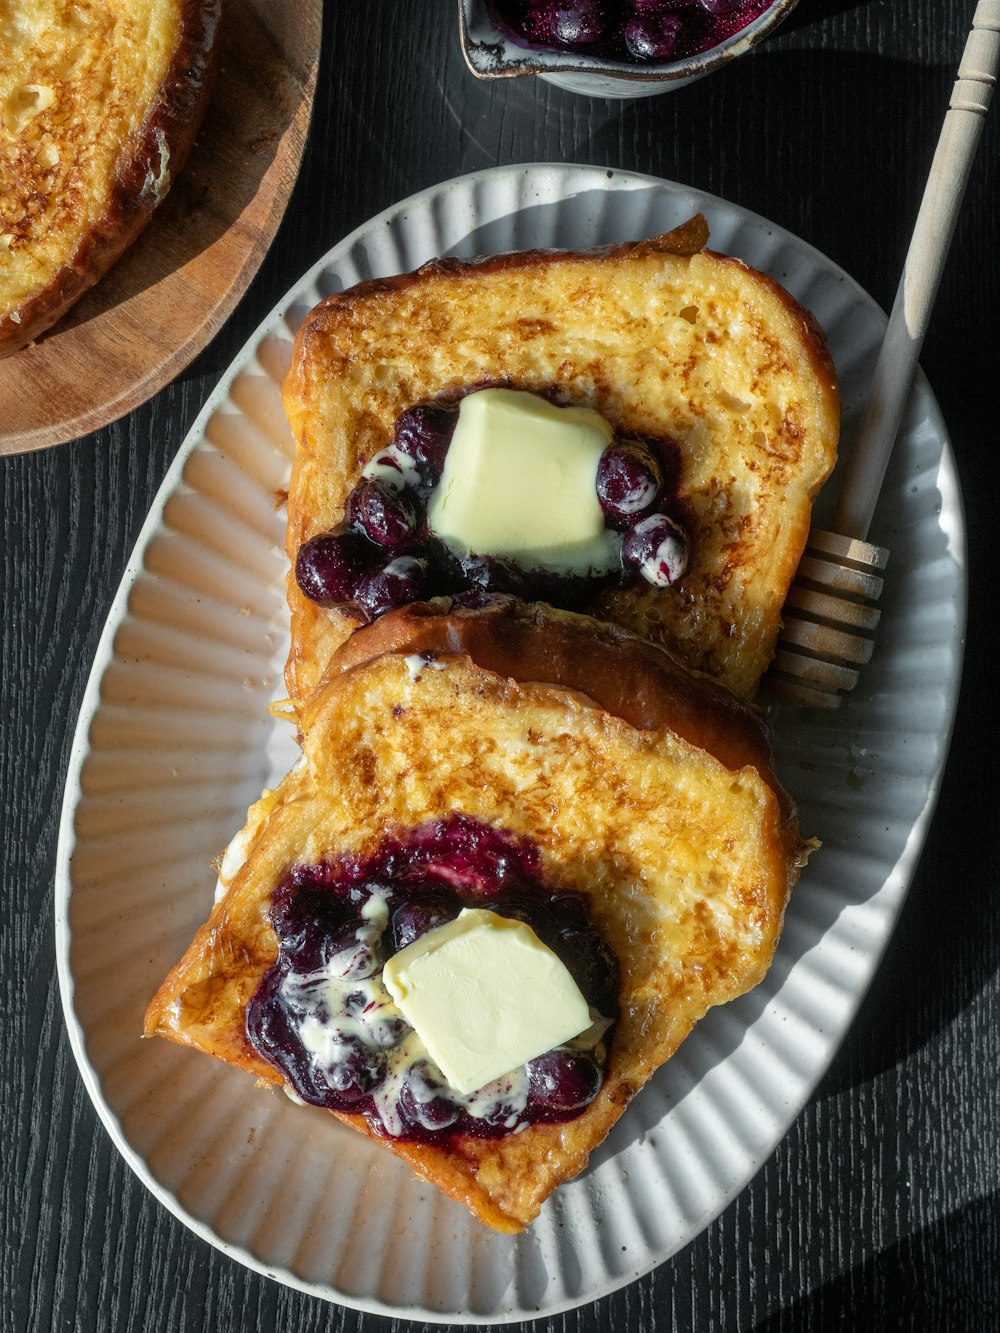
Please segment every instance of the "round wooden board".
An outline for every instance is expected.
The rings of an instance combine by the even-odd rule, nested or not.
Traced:
[[[108,424],[150,398],[189,364],[221,327],[258,270],[283,216],[302,158],[314,96],[320,44],[322,0],[300,0],[288,5],[261,0],[229,0],[225,10],[217,85],[199,139],[169,195],[136,243],[61,322],[34,344],[0,361],[0,454],[19,453],[64,443]]]

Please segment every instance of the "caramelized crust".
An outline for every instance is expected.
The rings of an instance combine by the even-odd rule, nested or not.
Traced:
[[[787,806],[765,776],[750,764],[732,768],[647,714],[642,731],[573,690],[517,682],[450,653],[424,665],[407,655],[431,624],[442,639],[482,631],[476,647],[497,642],[499,622],[416,612],[397,626],[406,651],[341,659],[307,709],[302,761],[249,816],[246,860],[230,877],[228,891],[148,1007],[144,1031],[196,1047],[276,1084],[281,1076],[256,1055],[245,1038],[245,1007],[278,952],[267,914],[271,894],[291,864],[372,851],[387,830],[403,829],[459,811],[531,839],[539,849],[546,883],[586,893],[595,922],[620,963],[619,1011],[602,1091],[580,1116],[561,1124],[538,1124],[496,1141],[458,1136],[433,1144],[378,1136],[360,1116],[338,1115],[345,1123],[381,1142],[492,1228],[514,1232],[529,1224],[555,1186],[577,1174],[633,1096],[710,1006],[730,1000],[759,982],[771,961],[787,897],[806,853]],[[513,632],[550,637],[551,623],[528,631],[531,613]],[[563,626],[570,646],[579,627],[571,617]],[[536,660],[527,647],[517,654],[523,663]],[[680,690],[665,683],[664,698]]]
[[[677,652],[685,663],[710,674],[744,697],[752,696],[773,652],[783,603],[808,533],[812,499],[834,465],[839,424],[839,404],[833,367],[817,324],[778,284],[736,260],[704,250],[706,223],[698,218],[666,236],[586,254],[529,252],[468,263],[444,259],[402,276],[367,283],[327,298],[310,314],[297,335],[284,403],[297,443],[289,498],[288,553],[293,563],[300,544],[342,521],[345,501],[366,462],[390,441],[396,417],[413,404],[493,382],[536,391],[556,388],[570,401],[597,408],[621,434],[670,436],[681,453],[680,491],[692,533],[693,564],[677,590],[637,586],[603,595],[591,610]],[[286,675],[288,694],[300,704],[316,685],[330,656],[358,624],[350,615],[309,603],[289,576],[292,642]]]
[[[115,0],[111,3],[24,0],[0,4],[0,163],[0,356],[18,350],[48,328],[104,273],[141,231],[185,160],[199,128],[211,88],[212,58],[222,0]]]
[[[769,733],[761,713],[710,679],[689,671],[668,651],[620,627],[540,603],[526,604],[514,597],[493,596],[485,607],[465,608],[445,598],[401,608],[356,631],[332,656],[323,679],[324,685],[341,672],[386,653],[469,656],[479,667],[522,683],[543,683],[579,693],[641,731],[667,728],[733,770],[752,764],[774,791],[783,809],[791,813],[791,804],[772,771]],[[306,730],[311,724],[312,708],[307,702],[301,721]]]

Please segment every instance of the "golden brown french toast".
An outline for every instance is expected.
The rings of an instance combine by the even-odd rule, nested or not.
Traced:
[[[699,218],[664,236],[590,253],[525,252],[471,262],[440,260],[404,276],[368,282],[322,301],[299,330],[283,398],[297,444],[290,489],[287,546],[292,565],[306,542],[338,527],[364,468],[392,442],[395,422],[415,404],[449,401],[483,385],[502,385],[597,409],[621,438],[669,440],[677,449],[676,503],[690,538],[690,567],[675,587],[641,583],[601,590],[584,609],[673,648],[687,664],[708,673],[744,697],[752,696],[774,650],[782,606],[809,529],[812,499],[834,465],[839,426],[839,403],[833,367],[817,323],[774,281],[737,260],[707,251],[705,219]],[[289,577],[292,641],[286,676],[289,695],[300,705],[316,685],[332,653],[364,619],[354,607],[320,604],[304,595],[293,574]]]
[[[0,0],[0,287],[0,356],[18,350],[48,328],[104,273],[141,231],[186,159],[207,105],[221,0]]]
[[[479,610],[452,612],[443,604],[391,612],[346,645],[301,714],[304,759],[250,811],[235,863],[223,865],[224,895],[148,1008],[144,1031],[208,1052],[310,1101],[318,1073],[302,1052],[326,1050],[315,1033],[341,993],[351,1014],[376,1012],[382,1026],[357,1077],[369,1100],[323,1102],[346,1124],[379,1141],[492,1228],[516,1232],[531,1222],[552,1190],[579,1172],[635,1094],[711,1006],[731,1000],[760,981],[771,961],[787,898],[805,855],[789,802],[772,776],[766,735],[755,712],[712,683],[694,678],[667,654],[622,630],[597,626],[586,618],[502,599]],[[554,950],[581,950],[575,975],[603,1025],[592,1049],[555,1053],[562,1075],[600,1068],[599,1083],[572,1113],[535,1114],[560,1081],[537,1084],[535,1062],[497,1083],[471,1119],[462,1119],[441,1080],[424,1078],[422,1100],[411,1095],[412,1039],[375,995],[382,962],[400,946],[399,916],[420,901],[417,888],[434,902],[478,902],[555,931]],[[275,1000],[282,988],[326,997],[293,1036]],[[344,904],[365,901],[364,920],[344,953]],[[355,1076],[353,1065],[333,1063],[326,1075],[341,1092]],[[410,1054],[403,1078],[377,1042]]]

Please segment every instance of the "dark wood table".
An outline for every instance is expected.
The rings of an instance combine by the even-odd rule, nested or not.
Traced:
[[[61,797],[73,728],[98,637],[130,551],[165,471],[222,371],[275,300],[335,241],[398,198],[450,176],[502,162],[577,161],[639,171],[699,186],[769,217],[827,253],[888,308],[975,0],[804,0],[777,36],[753,56],[679,93],[621,104],[578,97],[533,81],[481,85],[464,70],[452,4],[421,0],[330,0],[312,135],[288,214],[261,272],[226,327],[191,367],[157,397],[111,427],[61,448],[3,460],[2,872],[0,949],[3,1241],[0,1256],[0,1328],[6,1333],[75,1329],[161,1332],[402,1328],[403,1323],[329,1306],[249,1272],[187,1231],[133,1176],[102,1129],[78,1075],[63,1024],[54,964],[52,881]],[[1000,107],[986,127],[922,362],[948,423],[964,492],[969,538],[970,611],[965,679],[943,792],[910,897],[871,990],[834,1064],[778,1149],[741,1196],[687,1248],[640,1281],[592,1306],[547,1321],[551,1329],[872,1329],[987,1330],[1000,1327],[1000,839],[996,746],[1000,733],[994,495],[1000,334]]]

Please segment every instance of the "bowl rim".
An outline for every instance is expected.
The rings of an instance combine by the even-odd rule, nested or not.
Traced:
[[[744,28],[707,50],[664,65],[639,66],[579,52],[533,51],[527,48],[516,48],[524,53],[514,57],[504,55],[504,48],[514,45],[495,24],[484,0],[458,0],[459,32],[461,50],[469,71],[480,80],[519,78],[528,75],[559,73],[591,74],[638,84],[661,83],[693,79],[708,73],[756,46],[791,12],[799,0],[772,0],[770,7]],[[482,42],[473,38],[471,28],[472,19],[495,34],[496,42]],[[494,63],[475,64],[474,53],[485,49],[491,52]]]

